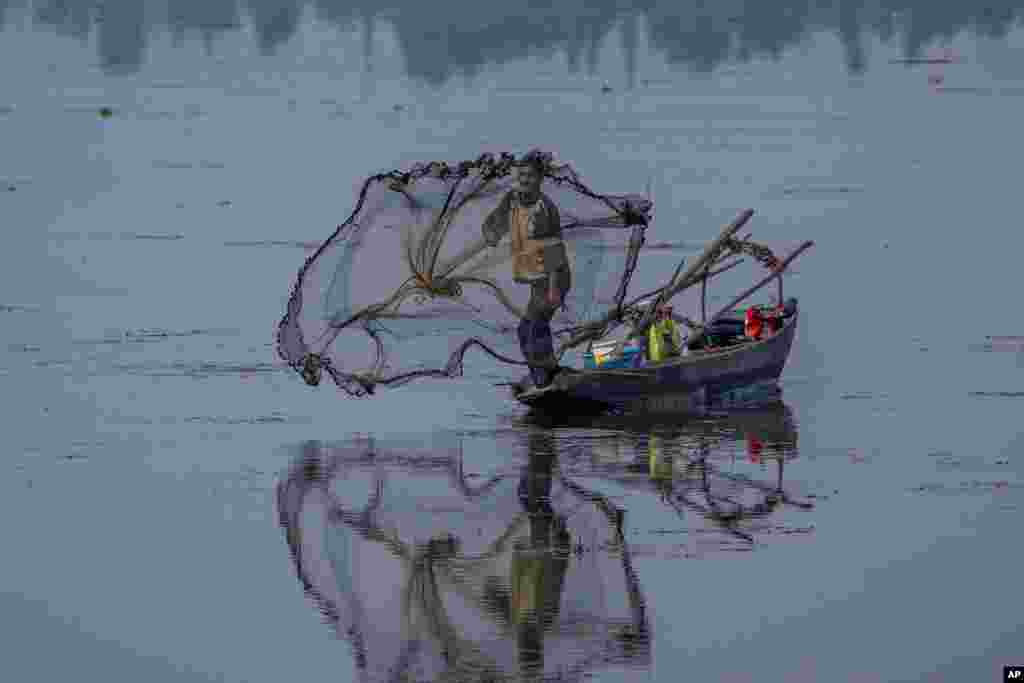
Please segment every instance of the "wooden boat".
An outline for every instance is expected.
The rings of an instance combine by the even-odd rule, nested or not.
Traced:
[[[783,297],[783,276],[789,265],[815,243],[806,240],[783,259],[778,259],[767,246],[734,237],[754,213],[749,208],[723,229],[721,233],[685,271],[681,262],[667,284],[643,297],[658,294],[634,322],[637,329],[645,331],[658,307],[686,288],[700,285],[702,320],[700,325],[683,320],[697,330],[691,341],[699,346],[713,334],[712,327],[762,288],[774,281],[778,286],[777,301],[781,306],[778,328],[755,339],[740,336],[739,343],[699,349],[659,362],[645,362],[638,367],[562,369],[548,386],[537,388],[527,378],[512,386],[513,396],[527,406],[548,413],[586,413],[618,408],[637,413],[675,413],[695,411],[714,403],[731,403],[734,396],[742,401],[743,390],[751,388],[777,389],[777,382],[785,366],[796,332],[799,316],[797,299]],[[706,316],[707,281],[739,264],[743,259],[726,264],[726,260],[737,254],[752,257],[769,270],[769,274],[734,298],[714,315]]]
[[[799,315],[795,300],[792,314],[785,318],[780,329],[769,336],[731,346],[705,351],[692,351],[685,355],[631,369],[562,369],[548,387],[539,389],[523,382],[513,388],[513,395],[520,402],[535,409],[547,412],[573,412],[622,408],[632,412],[683,412],[696,409],[717,399],[751,387],[774,387],[783,371],[796,333]]]

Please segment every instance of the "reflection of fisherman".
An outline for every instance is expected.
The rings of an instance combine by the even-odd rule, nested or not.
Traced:
[[[655,320],[648,329],[648,359],[652,362],[658,362],[668,358],[680,355],[682,347],[682,340],[677,326],[672,317],[673,307],[671,303],[665,302],[658,306]]]
[[[514,280],[531,286],[531,294],[525,315],[518,328],[520,345],[536,387],[546,386],[554,378],[556,362],[550,322],[571,287],[571,273],[562,236],[558,207],[540,190],[544,175],[544,161],[538,154],[526,156],[517,176],[517,189],[507,194],[493,212],[485,220],[481,229],[489,246],[495,247],[506,233],[511,233]]]
[[[524,469],[519,488],[520,503],[529,516],[530,534],[528,546],[517,547],[511,560],[511,620],[517,632],[521,672],[527,675],[543,671],[543,637],[559,613],[571,542],[564,518],[555,514],[550,504],[550,497],[555,455],[531,455],[529,465]]]

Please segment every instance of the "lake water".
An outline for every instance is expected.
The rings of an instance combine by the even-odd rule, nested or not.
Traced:
[[[4,442],[0,498],[8,552],[0,574],[5,680],[57,681],[95,671],[110,680],[264,681],[328,677],[339,680],[531,679],[794,681],[988,681],[1024,659],[1019,530],[1024,492],[1024,322],[1014,312],[1024,238],[1019,228],[1020,123],[1024,118],[1024,8],[1017,3],[723,3],[559,3],[417,5],[273,0],[0,2],[0,380]],[[421,381],[360,401],[325,384],[313,391],[275,356],[274,332],[303,259],[350,213],[356,188],[372,171],[536,146],[553,150],[604,192],[650,192],[656,209],[647,240],[684,246],[643,251],[637,287],[661,282],[685,253],[749,206],[755,238],[784,245],[814,239],[786,283],[804,313],[778,401],[743,412],[659,420],[537,421],[493,383],[509,368],[472,354],[463,378]],[[746,282],[737,278],[712,291],[719,301]]]

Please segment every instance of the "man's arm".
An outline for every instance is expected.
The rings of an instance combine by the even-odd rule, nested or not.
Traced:
[[[560,220],[560,213],[558,208],[550,198],[547,202],[549,213],[551,236],[561,238],[562,236],[562,230]]]
[[[564,243],[559,243],[545,248],[544,259],[544,267],[548,277],[548,299],[551,304],[557,306],[563,304],[562,295],[557,283],[558,279],[556,273],[560,268],[568,268],[568,261],[565,249]],[[549,238],[561,240],[562,232],[560,221],[560,214],[556,205],[548,199],[546,203],[548,212],[547,218],[548,222],[546,234]]]
[[[544,247],[543,259],[545,272],[550,276],[560,269],[568,266],[568,261],[565,246],[561,240],[563,236],[558,208],[548,199],[546,203],[547,213],[544,228],[542,232],[542,238],[552,242]],[[554,284],[555,278],[549,277],[550,281]]]
[[[499,204],[485,219],[482,225],[482,230],[484,238],[489,246],[497,246],[504,235],[508,232],[510,227],[508,218],[509,208],[509,204],[506,197]]]

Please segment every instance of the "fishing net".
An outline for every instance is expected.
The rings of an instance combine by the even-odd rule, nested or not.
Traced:
[[[518,680],[582,681],[591,670],[610,664],[649,665],[649,634],[643,599],[622,528],[623,518],[609,501],[576,485],[561,474],[547,444],[529,443],[530,451],[545,451],[518,470],[471,482],[463,474],[459,448],[437,445],[409,447],[369,439],[329,445],[308,444],[278,488],[278,510],[298,577],[338,637],[350,642],[360,680]]]
[[[552,321],[557,356],[603,334],[621,319],[620,312],[653,206],[643,196],[599,194],[588,187],[570,165],[556,162],[551,155],[535,150],[522,157],[488,155],[454,164],[433,162],[371,176],[363,183],[353,212],[302,266],[278,332],[278,354],[311,385],[318,384],[324,371],[351,396],[371,394],[378,385],[395,386],[419,377],[450,377],[462,374],[464,354],[474,345],[504,363],[524,365],[515,328],[527,309],[531,288],[514,277],[512,244],[507,236],[495,247],[488,245],[483,227],[488,218],[505,210],[516,183],[516,172],[528,159],[540,160],[543,169],[542,192],[556,207],[572,285]]]

